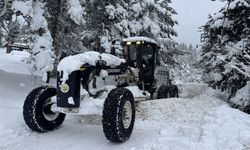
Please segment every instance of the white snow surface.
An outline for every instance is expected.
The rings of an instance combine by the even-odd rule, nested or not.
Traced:
[[[250,149],[250,116],[238,110],[231,108],[220,99],[221,95],[215,91],[207,87],[207,85],[199,83],[188,83],[182,84],[180,98],[173,98],[156,100],[140,102],[137,109],[136,115],[135,128],[129,140],[122,144],[115,144],[106,140],[102,130],[101,119],[101,115],[87,115],[81,116],[67,115],[66,119],[61,127],[53,132],[43,133],[32,132],[26,125],[22,116],[22,108],[24,100],[28,93],[33,89],[38,86],[36,82],[31,82],[29,75],[18,74],[17,72],[6,72],[4,65],[13,64],[17,60],[11,59],[7,59],[1,62],[0,71],[0,119],[2,120],[0,124],[0,150],[45,150],[49,149],[60,150],[90,150],[88,149],[97,150],[156,150],[246,150]],[[20,72],[25,72],[25,67],[28,67],[23,63],[17,63]],[[91,105],[95,104],[92,102],[88,109],[91,110]],[[0,55],[1,60],[6,56]],[[96,104],[101,103],[97,99]]]
[[[15,12],[18,11],[22,12],[24,16],[28,16],[33,13],[32,6],[32,1],[27,1],[23,2],[23,1],[14,0],[12,6],[12,8]]]
[[[237,91],[236,96],[230,99],[230,100],[232,103],[244,108],[245,106],[249,105],[250,99],[250,82],[247,82],[247,85],[239,90]]]
[[[123,42],[132,42],[143,41],[152,43],[157,44],[157,42],[153,39],[146,37],[131,37],[123,39]]]
[[[99,59],[106,61],[107,64],[105,65],[110,66],[119,66],[120,64],[125,62],[125,60],[123,59],[121,59],[113,55],[105,53],[101,53],[93,51],[89,51],[83,53],[71,56],[66,57],[59,62],[57,70],[60,72],[63,71],[63,79],[61,79],[65,82],[68,78],[68,75],[72,72],[80,69],[81,66],[88,63],[90,65],[96,66],[96,61],[101,60]]]
[[[8,72],[10,73],[27,74],[31,74],[31,72],[30,71],[32,66],[25,63],[25,60],[31,55],[27,52],[23,51],[24,52],[16,51],[12,51],[12,52],[8,54],[6,53],[6,49],[1,49],[0,47],[0,71]],[[3,80],[2,78],[1,80]]]
[[[71,18],[76,24],[80,25],[81,22],[83,22],[83,13],[84,11],[82,6],[81,5],[79,0],[68,0],[69,7],[68,9],[68,13],[69,13]]]

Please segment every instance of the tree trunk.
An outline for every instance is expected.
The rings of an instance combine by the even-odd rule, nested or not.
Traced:
[[[12,2],[14,1],[10,0],[0,0],[0,20],[3,21],[1,20],[6,20],[10,21],[12,19],[12,15],[13,13],[11,8],[12,6]]]
[[[54,66],[54,70],[55,72],[59,61],[59,50],[58,46],[59,44],[59,40],[57,40],[57,36],[59,25],[60,25],[59,20],[59,15],[61,11],[61,0],[48,0],[47,3],[48,9],[48,13],[49,11],[50,17],[46,19],[48,19],[48,27],[51,33],[51,35],[53,39],[53,50],[56,57],[55,59]]]
[[[59,52],[58,48],[57,50],[57,45],[56,41],[58,40],[55,40],[57,35],[59,22],[58,23],[59,13],[60,15],[61,0],[55,0],[51,1],[49,0],[48,3],[48,7],[49,5],[48,9],[51,16],[50,21],[49,19],[50,24],[49,22],[49,27],[51,34],[51,35],[53,39],[53,45],[55,54],[58,58]]]

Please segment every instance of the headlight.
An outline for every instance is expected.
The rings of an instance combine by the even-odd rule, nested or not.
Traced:
[[[133,43],[131,42],[126,42],[126,45],[131,45]]]
[[[66,93],[69,91],[69,85],[65,83],[65,84],[60,85],[60,88],[61,92]]]

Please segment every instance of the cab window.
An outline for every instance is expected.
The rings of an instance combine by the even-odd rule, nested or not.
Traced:
[[[153,50],[154,52],[153,46],[149,45],[142,45],[141,48],[141,55],[142,59],[143,59],[148,62],[152,60],[153,58]]]

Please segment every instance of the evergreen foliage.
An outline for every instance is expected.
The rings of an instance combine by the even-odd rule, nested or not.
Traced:
[[[11,0],[1,0],[0,3],[0,21],[6,20],[10,21],[12,17],[12,15],[13,13],[11,8],[12,4],[13,1]]]
[[[233,97],[238,90],[246,85],[250,78],[250,56],[249,45],[250,29],[250,2],[247,0],[232,0],[227,2],[227,6],[223,7],[219,12],[212,16],[209,16],[209,20],[204,27],[204,31],[208,33],[208,37],[202,48],[202,57],[200,61],[202,65],[204,77],[205,82],[209,83],[209,85],[215,88],[218,88],[229,93],[229,98]]]
[[[31,48],[32,56],[29,61],[34,64],[34,68],[37,70],[47,71],[51,69],[51,63],[54,59],[58,61],[62,55],[66,54],[69,55],[83,52],[89,50],[98,50],[110,52],[111,47],[116,47],[117,50],[120,46],[119,43],[123,37],[140,36],[147,36],[161,42],[165,51],[169,51],[164,41],[172,37],[177,35],[172,27],[178,23],[172,19],[172,15],[177,13],[169,6],[170,0],[112,0],[103,1],[93,0],[56,0],[52,1],[46,0],[5,0],[0,3],[1,16],[5,19],[1,19],[1,30],[5,31],[4,38],[6,41],[19,42],[23,42],[28,43]],[[44,61],[44,56],[48,57],[49,61]],[[115,45],[113,41],[119,41]],[[16,28],[11,26],[16,25]]]
[[[125,37],[136,36],[145,36],[153,38],[157,40],[161,40],[163,38],[169,38],[176,35],[176,33],[173,29],[173,26],[178,23],[172,19],[172,15],[177,13],[169,6],[170,1],[157,1],[159,0],[151,1],[147,0],[147,1],[138,0],[126,1],[127,0],[119,1],[111,0],[102,2],[98,1],[94,1],[86,0],[86,29],[88,33],[90,32],[96,37],[94,41],[94,45],[98,45],[98,41],[100,46],[104,48],[108,53],[111,46],[111,41],[119,39],[119,40]]]
[[[17,39],[20,32],[20,26],[18,22],[16,21],[12,22],[10,22],[9,27],[9,32],[6,38],[6,39],[8,42],[9,43],[14,43]]]
[[[168,66],[169,69],[170,67],[171,74],[175,81],[188,82],[200,82],[201,80],[200,72],[196,65],[199,55],[199,50],[193,47],[193,46],[191,43],[188,47],[187,44],[183,43],[178,44],[176,43],[174,47],[175,48],[169,48],[173,50],[167,52],[169,53],[165,56],[166,58],[171,60],[171,62],[175,62]],[[170,56],[171,58],[168,57]],[[170,59],[175,59],[173,60]]]

